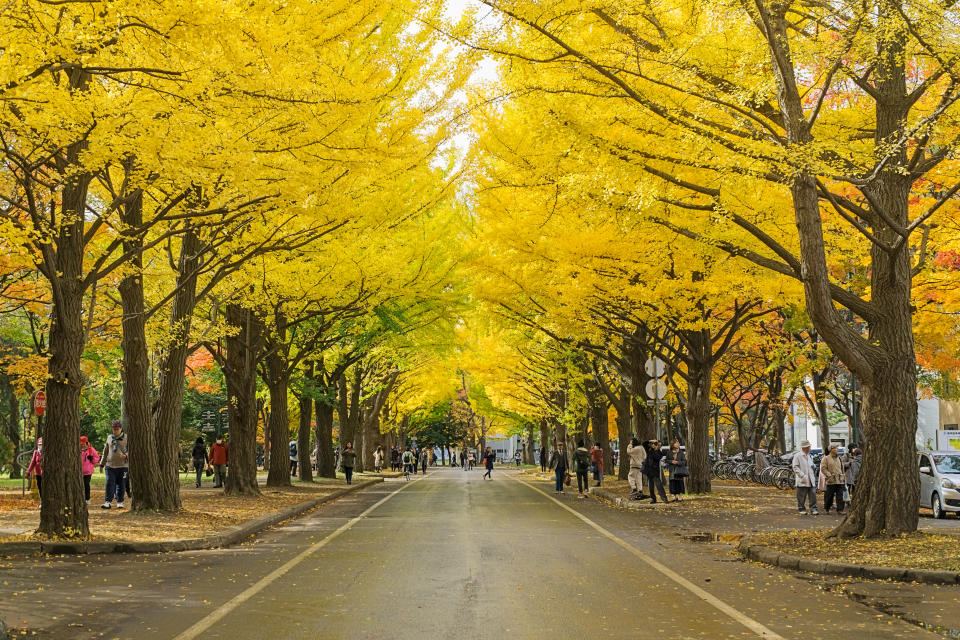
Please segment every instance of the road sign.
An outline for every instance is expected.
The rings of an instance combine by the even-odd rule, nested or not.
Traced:
[[[655,378],[659,378],[663,376],[665,371],[665,364],[660,358],[648,358],[645,363],[645,370],[648,376]]]
[[[657,379],[655,380],[652,379],[647,382],[645,390],[647,397],[653,400],[660,400],[665,397],[667,389],[666,383],[662,380]]]
[[[34,395],[33,403],[34,413],[38,416],[42,416],[45,411],[46,407],[46,397],[45,392],[41,391],[37,391]]]

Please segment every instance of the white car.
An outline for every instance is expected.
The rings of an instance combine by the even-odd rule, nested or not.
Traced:
[[[920,505],[925,507],[929,505],[935,518],[943,518],[948,511],[960,515],[960,451],[920,451],[919,455],[920,489]]]

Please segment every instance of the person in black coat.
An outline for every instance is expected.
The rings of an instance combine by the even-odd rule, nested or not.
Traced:
[[[681,448],[678,440],[674,439],[671,443],[670,449],[666,456],[667,466],[670,472],[669,485],[670,492],[674,497],[674,501],[680,501],[685,491],[685,479],[689,474],[685,453]]]
[[[662,475],[660,467],[660,463],[664,456],[661,449],[662,443],[657,440],[649,440],[643,443],[647,453],[644,463],[643,473],[647,476],[651,493],[652,503],[657,503],[657,490],[663,502],[668,502],[662,480]]]

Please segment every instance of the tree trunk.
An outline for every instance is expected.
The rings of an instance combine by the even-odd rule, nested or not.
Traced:
[[[686,449],[686,456],[690,474],[688,487],[689,493],[706,493],[711,491],[711,470],[709,460],[709,441],[710,397],[712,366],[708,364],[699,364],[688,369],[688,377],[686,414],[688,431]]]
[[[530,465],[535,464],[535,456],[534,452],[535,444],[535,427],[532,423],[528,425],[527,430],[523,455],[523,463]]]
[[[313,400],[311,396],[313,376],[313,362],[306,362],[307,369],[304,375],[303,388],[298,398],[299,422],[297,443],[298,457],[298,477],[301,482],[313,482],[313,470],[311,464],[311,428]]]
[[[549,423],[546,418],[541,418],[539,425],[539,440],[540,448],[543,449],[548,456],[550,451],[550,432]]]
[[[14,389],[8,378],[4,375],[3,379],[8,393],[7,399],[9,412],[7,426],[7,436],[13,446],[12,456],[9,475],[10,479],[21,479],[21,470],[17,460],[17,456],[20,451],[21,443],[19,423],[20,417],[20,405]]]
[[[318,448],[317,463],[317,470],[318,476],[326,478],[336,478],[334,449],[332,436],[333,432],[333,422],[334,408],[327,397],[318,397],[314,403],[316,415],[316,435]]]
[[[257,360],[262,349],[263,331],[259,320],[252,311],[231,303],[227,305],[225,315],[228,323],[240,330],[234,335],[226,338],[227,353],[223,372],[226,380],[230,413],[229,470],[225,491],[229,496],[260,495],[257,478],[256,455],[256,442],[258,418],[258,409],[256,396]]]
[[[289,446],[290,436],[288,402],[289,377],[286,371],[286,364],[282,362],[282,358],[276,355],[270,355],[268,359],[268,368],[271,372],[268,388],[270,397],[269,434],[272,455],[271,456],[266,486],[271,487],[290,486]]]
[[[588,406],[593,442],[600,446],[603,452],[603,468],[608,474],[613,468],[612,452],[609,440],[609,424],[608,403],[606,397],[599,388],[594,388],[593,392],[588,392]]]
[[[186,364],[189,351],[189,340],[193,313],[196,303],[197,272],[202,243],[191,228],[182,236],[176,283],[176,291],[173,298],[169,321],[169,335],[166,351],[160,363],[157,402],[154,411],[154,424],[156,428],[158,453],[159,486],[166,502],[175,494],[179,510],[179,452]]]
[[[619,385],[619,392],[617,395],[618,400],[615,406],[616,412],[616,421],[618,432],[619,458],[618,478],[621,480],[628,480],[630,460],[626,450],[632,436],[631,427],[632,420],[631,415],[631,396],[629,390],[622,385]]]
[[[165,491],[150,403],[149,358],[146,340],[142,260],[141,253],[134,253],[130,260],[130,270],[119,283],[122,311],[122,333],[123,399],[126,412],[126,428],[129,434],[129,472],[133,494],[132,507],[135,511],[175,511],[180,508],[179,489],[175,492]],[[142,190],[136,190],[128,195],[123,210],[122,221],[134,229],[142,225]],[[142,237],[132,236],[123,241],[124,252],[142,250]],[[124,163],[128,173],[132,168],[130,159]]]

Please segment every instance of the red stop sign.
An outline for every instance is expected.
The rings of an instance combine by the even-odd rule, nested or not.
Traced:
[[[34,396],[34,411],[37,416],[41,416],[45,412],[46,406],[46,396],[44,391],[38,391]]]

